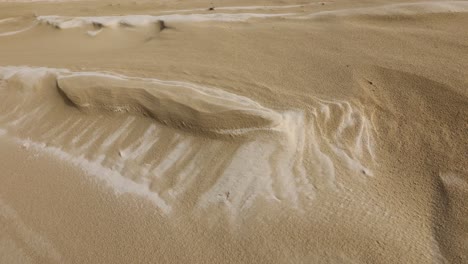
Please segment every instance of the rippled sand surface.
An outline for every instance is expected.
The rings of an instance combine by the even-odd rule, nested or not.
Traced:
[[[0,1],[0,263],[468,263],[468,70],[468,1],[281,1],[91,1]]]

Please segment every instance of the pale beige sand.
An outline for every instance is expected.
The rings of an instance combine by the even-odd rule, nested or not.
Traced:
[[[468,263],[468,107],[468,1],[332,1],[328,2],[288,1],[0,1],[0,263]]]

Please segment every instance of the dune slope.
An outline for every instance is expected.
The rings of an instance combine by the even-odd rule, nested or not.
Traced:
[[[467,1],[335,1],[331,2],[277,1],[105,1],[0,1],[0,263],[468,263],[468,203],[468,73],[464,69],[468,64]]]

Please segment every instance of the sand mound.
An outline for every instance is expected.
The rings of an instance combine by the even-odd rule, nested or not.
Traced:
[[[155,79],[146,79],[98,73],[73,73],[67,70],[39,68],[5,67],[0,73],[0,77],[8,82],[8,89],[22,91],[27,95],[37,91],[33,96],[38,97],[50,96],[44,100],[55,99],[59,93],[68,101],[83,110],[89,110],[95,112],[103,111],[134,114],[152,118],[163,124],[188,131],[213,136],[234,136],[262,130],[278,129],[282,122],[281,115],[247,98],[219,90],[189,83],[174,81],[163,81]]]
[[[151,117],[162,123],[192,131],[228,134],[230,129],[238,131],[268,129],[279,125],[281,121],[280,115],[246,98],[224,92],[207,89],[199,90],[181,83],[161,82],[146,80],[130,80],[108,75],[84,74],[79,74],[58,78],[58,86],[71,101],[80,108],[135,113]]]
[[[461,142],[466,135],[466,128],[461,124],[468,124],[468,98],[449,85],[435,81],[423,76],[396,70],[380,67],[370,67],[356,73],[357,83],[366,94],[370,111],[374,111],[373,123],[384,130],[386,134],[394,138],[399,138],[404,142],[418,142],[429,150],[419,155],[426,155],[429,160],[436,160],[440,171],[452,170],[462,170],[460,165],[464,164],[462,156],[464,147],[456,142]],[[398,147],[407,152],[411,152],[411,145],[406,145],[399,143]],[[378,109],[387,109],[381,113]],[[399,109],[405,109],[404,113]]]
[[[47,153],[77,166],[109,185],[119,193],[131,193],[149,199],[165,214],[180,210],[187,203],[198,212],[205,212],[221,205],[225,209],[217,213],[227,216],[234,221],[263,201],[301,210],[315,199],[316,188],[337,190],[342,188],[341,183],[345,174],[365,178],[374,174],[375,153],[369,120],[356,105],[345,101],[314,99],[314,109],[309,115],[297,110],[278,112],[265,108],[248,98],[194,84],[96,73],[80,73],[56,69],[7,67],[0,70],[0,79],[4,80],[3,88],[17,107],[3,106],[0,121],[8,135],[17,135],[14,140],[26,148]],[[227,135],[244,135],[249,134],[248,140],[231,139]],[[125,113],[108,116],[108,111]],[[61,91],[69,101],[63,99],[57,91]],[[171,124],[166,127],[159,123]]]

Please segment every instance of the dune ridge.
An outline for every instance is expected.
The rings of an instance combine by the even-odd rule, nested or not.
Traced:
[[[432,14],[443,13],[463,13],[468,12],[468,4],[464,1],[435,1],[431,2],[414,3],[396,4],[390,4],[371,7],[359,8],[341,9],[330,11],[324,11],[312,12],[308,14],[296,13],[264,14],[266,13],[211,13],[189,14],[149,15],[136,15],[114,16],[92,17],[74,17],[52,16],[40,16],[36,18],[38,22],[50,25],[62,29],[82,27],[89,25],[98,25],[102,27],[116,28],[121,25],[140,26],[144,26],[161,20],[169,22],[204,22],[209,21],[232,22],[240,22],[255,18],[268,18],[281,17],[287,19],[308,19],[320,17],[341,16],[354,16],[358,15],[373,16],[408,16]],[[236,10],[236,7],[226,7],[219,10]]]
[[[209,21],[230,22],[240,22],[255,18],[265,18],[282,17],[292,15],[291,13],[275,14],[247,13],[211,13],[207,14],[180,14],[158,15],[136,15],[114,16],[90,17],[74,17],[52,16],[38,16],[37,20],[41,23],[53,26],[60,29],[65,29],[81,27],[93,25],[98,25],[101,27],[115,28],[123,25],[136,27],[137,26],[146,26],[161,20],[169,22],[205,22]]]
[[[96,29],[87,33],[93,37],[99,34],[104,28],[115,29],[133,27],[146,27],[160,23],[161,20],[167,23],[174,23],[225,22],[230,23],[243,22],[253,19],[281,18],[286,19],[313,19],[328,18],[351,17],[414,17],[436,14],[451,14],[464,13],[468,12],[468,4],[464,1],[431,1],[426,2],[387,4],[358,8],[347,8],[328,11],[311,11],[284,13],[210,13],[186,14],[195,11],[203,11],[203,9],[164,11],[163,13],[170,12],[174,14],[148,15],[124,15],[102,16],[75,16],[45,15],[35,17],[35,21],[23,28],[14,31],[0,32],[0,37],[10,36],[25,32],[34,28],[39,25],[47,25],[58,29],[91,28]],[[231,7],[222,7],[216,9],[218,10],[232,11],[241,10],[255,10],[276,9],[299,8],[307,5],[274,6],[261,8],[261,6]],[[17,19],[13,17],[0,20],[4,23]]]
[[[216,133],[221,130],[228,134],[230,129],[239,131],[243,129],[252,129],[259,130],[263,128],[272,128],[279,125],[281,121],[280,115],[271,110],[267,109],[248,99],[223,92],[213,92],[206,89],[202,91],[180,85],[172,85],[168,82],[140,81],[133,81],[110,76],[90,74],[80,74],[57,78],[58,86],[71,101],[80,108],[93,109],[103,109],[116,112],[124,112],[137,113],[152,117],[163,123],[193,131],[210,132]]]
[[[106,73],[72,72],[64,69],[17,67],[5,67],[0,69],[0,78],[4,81],[1,90],[16,98],[11,101],[22,102],[11,108],[5,105],[0,121],[8,136],[16,135],[14,140],[26,148],[51,155],[79,167],[114,190],[117,194],[130,193],[149,199],[166,215],[179,210],[181,205],[193,199],[198,202],[191,207],[201,213],[221,204],[225,208],[221,213],[227,215],[234,226],[239,218],[263,201],[272,204],[280,204],[300,211],[315,199],[317,188],[341,189],[338,176],[345,172],[363,177],[372,176],[376,159],[370,125],[363,113],[351,103],[316,99],[316,109],[308,119],[302,111],[294,110],[277,112],[262,107],[251,99],[193,84],[144,78],[128,77]],[[192,130],[173,130],[176,126],[166,126],[153,120],[152,115],[164,116],[166,112],[181,123],[201,128],[206,133],[212,131],[218,133],[216,137],[205,137],[201,134],[183,132]],[[170,104],[163,108],[155,108],[151,100],[140,97],[149,93],[162,97],[170,94],[176,102],[174,107]],[[188,109],[208,107],[189,119],[177,112],[183,103],[182,113]],[[247,140],[225,138],[223,133],[238,136],[254,132]],[[127,114],[107,115],[108,110],[143,114],[131,115]],[[269,124],[263,132],[258,134],[259,122]],[[96,111],[84,112],[76,107],[96,107]],[[187,102],[173,96],[191,94]],[[214,118],[215,127],[210,127],[205,119]],[[225,101],[222,105],[210,105],[214,97],[216,102]],[[61,90],[70,101],[65,100],[56,92]],[[147,93],[133,93],[139,89],[146,89]],[[43,123],[38,127],[29,127],[36,122]],[[221,111],[209,114],[213,107]],[[158,88],[166,94],[157,95]],[[193,190],[199,184],[204,187]]]
[[[274,111],[266,108],[247,98],[222,91],[188,83],[173,81],[164,81],[153,79],[132,78],[114,74],[82,72],[78,73],[73,73],[67,70],[40,68],[6,68],[0,69],[0,77],[5,79],[20,78],[21,86],[35,86],[42,82],[41,76],[51,75],[55,76],[58,87],[64,97],[82,110],[103,110],[113,112],[123,112],[151,117],[161,123],[188,131],[204,133],[220,136],[227,135],[233,136],[249,132],[275,128],[281,124],[281,116]],[[27,83],[29,79],[37,84]],[[53,89],[45,87],[40,89]],[[230,133],[231,129],[235,133]]]

